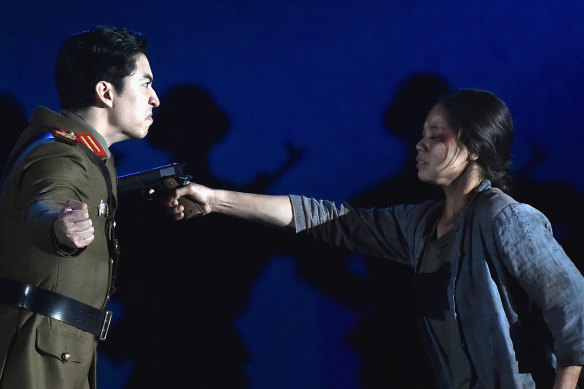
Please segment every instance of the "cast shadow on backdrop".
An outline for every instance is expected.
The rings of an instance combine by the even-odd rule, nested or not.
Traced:
[[[318,290],[360,314],[361,319],[347,341],[362,360],[360,379],[363,389],[391,385],[413,385],[417,387],[431,387],[434,381],[417,330],[409,283],[411,276],[405,267],[369,258],[365,259],[367,277],[352,272],[348,265],[352,255],[314,242],[306,237],[293,235],[218,215],[182,223],[173,222],[153,203],[145,212],[143,203],[121,199],[117,218],[118,234],[124,253],[120,266],[120,285],[117,297],[125,307],[124,316],[112,331],[120,341],[105,342],[101,350],[117,361],[132,357],[135,369],[127,388],[153,388],[165,384],[195,382],[202,388],[248,388],[243,368],[250,356],[233,325],[234,320],[241,315],[256,278],[272,255],[292,255],[297,258],[299,276]],[[171,153],[176,161],[186,162],[186,169],[200,183],[214,187],[263,193],[279,174],[260,177],[245,188],[218,180],[208,166],[209,151],[229,130],[229,119],[204,89],[194,86],[179,86],[165,95],[148,139],[155,146]],[[386,115],[387,128],[413,146],[418,139],[425,116],[434,101],[446,88],[445,83],[435,76],[423,75],[404,82]],[[418,182],[414,165],[405,160],[403,170],[383,184],[364,193],[362,201],[356,198],[357,204],[385,206],[393,201],[417,201],[439,194],[432,187]],[[290,158],[283,168],[276,170],[280,174],[300,157],[299,151],[289,148]],[[155,370],[166,372],[160,382],[149,373]]]
[[[359,380],[363,389],[372,389],[389,387],[404,388],[431,388],[436,386],[431,367],[426,355],[416,319],[413,279],[413,272],[406,266],[371,257],[363,257],[339,251],[326,253],[307,246],[298,263],[300,275],[336,300],[360,313],[360,320],[350,334],[347,342],[360,356],[362,363]],[[352,205],[360,207],[386,207],[394,204],[417,203],[440,196],[441,192],[433,186],[420,182],[417,177],[415,144],[419,141],[426,115],[440,95],[449,90],[446,81],[433,74],[415,74],[403,81],[399,86],[383,115],[384,126],[388,132],[405,142],[407,151],[400,170],[378,184],[361,192],[347,201]],[[358,272],[352,271],[356,260],[364,270]]]
[[[102,346],[101,351],[118,362],[130,357],[135,368],[126,387],[142,389],[172,387],[223,388],[248,388],[244,368],[250,356],[233,322],[242,315],[255,281],[270,258],[287,235],[275,230],[241,221],[219,217],[200,218],[183,223],[173,221],[156,201],[149,202],[121,198],[117,218],[117,233],[124,253],[119,268],[119,290],[114,297],[124,306],[124,315],[112,331],[112,336]],[[171,153],[174,161],[185,163],[185,170],[199,182],[219,188],[262,193],[301,158],[303,152],[287,144],[288,159],[273,171],[259,176],[246,186],[239,186],[217,178],[208,165],[210,150],[229,132],[230,118],[214,101],[207,91],[195,85],[181,85],[172,89],[164,96],[148,138],[153,146]],[[125,157],[116,155],[117,160]]]
[[[387,387],[436,387],[435,382],[418,329],[414,304],[413,274],[405,266],[367,257],[359,257],[315,243],[309,239],[218,215],[182,223],[171,221],[158,204],[121,199],[118,214],[118,233],[122,246],[118,294],[114,297],[123,304],[125,312],[100,350],[119,362],[129,356],[134,362],[134,370],[127,388],[147,389],[197,383],[200,388],[249,388],[243,368],[251,357],[234,326],[234,321],[243,313],[252,287],[271,256],[284,254],[296,257],[299,277],[326,295],[359,314],[359,321],[348,337],[347,344],[361,357],[360,384],[363,389]],[[289,160],[273,173],[261,176],[243,187],[218,179],[208,165],[210,149],[228,133],[230,123],[227,114],[217,106],[208,92],[197,86],[185,85],[174,88],[165,95],[148,139],[153,145],[171,153],[176,162],[186,162],[186,169],[198,183],[217,188],[262,193],[301,157],[301,152],[288,145]],[[380,207],[401,203],[415,203],[442,195],[438,190],[418,180],[415,165],[415,144],[419,139],[426,114],[437,97],[448,89],[446,81],[434,74],[420,74],[407,78],[399,87],[384,114],[386,130],[407,142],[408,152],[400,172],[348,200],[353,206]],[[583,233],[574,215],[582,214],[582,193],[563,182],[539,183],[529,181],[530,172],[545,161],[545,151],[534,153],[533,161],[515,173],[514,197],[541,209],[556,227],[558,239],[582,272],[582,257],[576,238]],[[353,271],[355,261],[359,262],[364,271]]]

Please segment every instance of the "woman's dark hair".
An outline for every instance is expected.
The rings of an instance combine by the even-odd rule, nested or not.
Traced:
[[[446,112],[447,118],[452,130],[462,144],[466,146],[470,153],[478,155],[477,163],[483,170],[483,177],[490,180],[493,186],[497,187],[504,191],[509,193],[511,182],[511,177],[509,173],[511,152],[513,140],[513,127],[511,114],[506,104],[493,94],[487,91],[470,89],[459,89],[447,93],[438,100],[437,104],[441,105]]]
[[[140,33],[136,33],[126,29],[106,26],[98,26],[91,30],[82,32],[69,37],[61,47],[57,59],[55,73],[55,78],[62,108],[69,109],[84,108],[95,104],[95,85],[100,81],[110,82],[118,93],[123,92],[123,78],[129,75],[136,69],[136,56],[140,54],[146,54],[147,42]]]

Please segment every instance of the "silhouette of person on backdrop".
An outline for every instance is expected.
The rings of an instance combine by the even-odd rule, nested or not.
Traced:
[[[368,359],[369,363],[364,363],[363,375],[364,381],[368,383],[364,388],[375,388],[379,382],[390,382],[399,387],[421,387],[428,388],[435,384],[433,376],[428,373],[431,369],[424,352],[424,346],[417,327],[415,305],[413,297],[413,273],[410,268],[391,262],[381,261],[377,258],[364,256],[364,260],[368,271],[374,305],[354,331],[351,337],[351,343],[357,348],[369,351],[361,353]],[[404,80],[400,85],[393,100],[384,114],[384,125],[388,131],[404,140],[406,144],[406,153],[402,167],[399,172],[378,185],[363,191],[348,201],[358,207],[382,207],[388,204],[419,203],[425,200],[441,198],[441,194],[436,188],[417,179],[416,168],[411,162],[415,157],[415,145],[419,139],[426,115],[440,96],[447,92],[449,87],[445,80],[435,74],[416,74]],[[414,374],[406,375],[402,372],[415,370]],[[394,317],[400,317],[404,320],[396,321]],[[386,296],[395,296],[391,300]],[[387,336],[388,332],[394,336]]]
[[[214,218],[182,226],[170,220],[158,202],[136,202],[121,198],[117,232],[124,244],[121,250],[133,253],[132,257],[121,263],[119,271],[125,282],[116,296],[124,308],[124,316],[116,326],[116,333],[123,341],[112,342],[101,350],[116,361],[131,356],[135,368],[127,387],[141,389],[171,387],[222,388],[247,388],[244,366],[250,356],[233,323],[242,313],[256,278],[274,252],[272,248],[284,234],[246,222],[231,224]],[[301,151],[287,144],[289,158],[282,166],[259,176],[248,185],[241,187],[217,178],[208,165],[209,152],[229,132],[230,118],[215,102],[207,90],[195,85],[178,85],[165,93],[148,140],[155,147],[172,153],[173,160],[186,164],[184,169],[199,181],[230,189],[264,191],[301,158]],[[151,214],[143,210],[150,207],[153,217],[136,221],[135,214]],[[162,373],[153,375],[153,370]]]
[[[306,233],[328,244],[395,261],[411,267],[415,274],[417,313],[430,360],[440,387],[534,387],[575,388],[584,360],[584,279],[554,238],[547,218],[533,207],[517,202],[509,196],[509,164],[513,134],[511,115],[505,103],[492,94],[481,90],[460,89],[444,94],[427,114],[421,139],[416,145],[417,178],[442,188],[444,199],[377,209],[361,208],[298,196],[273,196],[214,189],[193,183],[178,189],[168,200],[170,211],[178,221],[184,217],[184,207],[177,201],[182,195],[200,204],[207,214],[216,213]]]
[[[302,239],[302,247],[296,247],[295,252],[298,263],[298,273],[304,279],[344,305],[360,313],[360,320],[349,336],[347,343],[361,356],[362,362],[359,378],[364,389],[373,389],[381,386],[429,388],[436,385],[429,365],[416,323],[415,304],[412,294],[413,273],[407,266],[370,257],[360,257],[341,250],[318,244],[308,239]],[[417,179],[415,166],[411,162],[415,157],[415,145],[419,139],[426,115],[439,96],[448,90],[447,82],[435,74],[414,74],[403,81],[383,115],[384,126],[388,131],[404,140],[407,145],[402,169],[376,186],[363,191],[350,199],[349,203],[361,207],[380,207],[392,204],[421,201],[440,197],[440,192],[434,187]],[[351,269],[356,260],[365,271],[357,272]]]

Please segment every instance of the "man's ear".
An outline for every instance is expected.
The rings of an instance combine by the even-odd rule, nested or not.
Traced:
[[[106,107],[106,106],[111,108],[113,105],[113,86],[111,83],[104,81],[100,81],[95,85],[96,97],[96,102],[98,106],[102,107]]]

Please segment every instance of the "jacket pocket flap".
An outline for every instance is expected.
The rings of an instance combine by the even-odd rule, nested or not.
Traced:
[[[36,347],[38,351],[44,354],[50,355],[58,359],[63,363],[74,362],[79,363],[87,360],[93,358],[93,352],[94,342],[69,333],[62,333],[54,328],[50,330],[37,328],[36,335]]]

